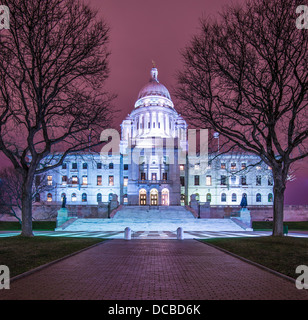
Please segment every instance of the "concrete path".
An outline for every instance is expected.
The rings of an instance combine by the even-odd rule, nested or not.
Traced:
[[[12,282],[10,290],[0,290],[0,300],[9,299],[16,300],[20,299],[27,300],[38,299],[59,300],[63,299],[102,300],[202,300],[256,299],[260,300],[275,299],[283,300],[287,299],[308,300],[308,290],[298,290],[293,282],[252,265],[212,247],[195,240],[136,240],[128,241],[115,239],[100,244]]]

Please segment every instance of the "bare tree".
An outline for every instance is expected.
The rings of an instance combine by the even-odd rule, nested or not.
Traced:
[[[246,2],[245,6],[229,6],[216,21],[205,19],[201,20],[201,32],[193,38],[189,46],[183,51],[184,65],[183,71],[179,73],[177,95],[182,101],[182,114],[201,127],[211,127],[222,135],[232,148],[258,155],[272,169],[274,184],[274,200],[273,213],[274,221],[273,236],[283,236],[283,220],[284,194],[291,166],[308,156],[308,112],[307,108],[308,68],[307,54],[308,34],[305,29],[296,29],[296,9],[300,2],[296,0],[255,0]]]
[[[100,144],[100,131],[110,125],[112,111],[110,107],[113,97],[105,92],[104,84],[109,75],[108,64],[109,51],[108,46],[109,29],[105,23],[97,17],[97,13],[78,0],[11,0],[2,2],[10,8],[10,29],[0,31],[0,149],[22,176],[22,236],[32,236],[32,197],[31,190],[35,176],[61,165],[67,154],[89,148],[89,142],[93,148]],[[58,151],[57,157],[49,156]]]
[[[19,214],[22,209],[22,176],[20,172],[11,167],[0,170],[0,207],[1,213],[6,213],[14,217],[22,224],[22,220],[20,219]],[[31,192],[32,196],[32,202],[36,202],[37,196],[38,195],[43,192],[51,191],[54,189],[54,185],[48,185],[47,174],[38,175],[35,177]]]

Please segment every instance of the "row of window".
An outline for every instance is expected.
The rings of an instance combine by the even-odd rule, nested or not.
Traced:
[[[71,181],[69,181],[67,176],[62,176],[62,185],[65,185],[69,183],[73,185],[78,185],[78,177],[76,176],[72,176]],[[109,175],[108,178],[108,185],[110,186],[114,186],[114,177],[113,175]],[[88,183],[88,177],[85,175],[81,177],[81,184],[83,185],[87,185]],[[102,175],[98,175],[97,178],[97,185],[100,186],[103,184]]]
[[[78,169],[78,166],[77,162],[73,162],[71,168],[71,169],[76,170]],[[86,169],[88,168],[88,164],[86,163],[82,163],[82,169]],[[114,169],[114,165],[113,163],[109,163],[108,168],[110,169]],[[102,163],[97,163],[97,169],[102,169]],[[62,169],[67,169],[67,163],[63,163],[62,165]],[[124,170],[128,170],[128,164],[124,164]]]
[[[151,173],[151,179],[152,181],[156,181],[157,179],[157,173]],[[146,174],[145,172],[141,172],[141,176],[140,174],[141,180],[146,180]],[[168,175],[167,177],[167,172],[163,172],[165,173],[162,173],[162,180],[165,180],[166,182]]]
[[[220,184],[223,185],[227,185],[228,177],[224,175],[221,175],[220,178]],[[212,184],[212,179],[211,175],[206,175],[205,184],[207,186],[211,186]],[[261,186],[262,184],[262,179],[261,175],[257,175],[256,178],[256,186]],[[198,186],[199,184],[200,186],[200,177],[199,175],[195,175],[194,178],[194,185]],[[243,185],[247,185],[247,180],[246,176],[241,176],[240,179],[240,184]],[[272,177],[268,177],[267,182],[268,180],[268,186],[272,186],[273,185],[273,181]],[[237,179],[236,176],[231,176],[231,184],[235,184]],[[181,185],[184,186],[185,186],[185,178],[182,176],[180,177],[181,181]]]
[[[220,201],[223,202],[227,202],[227,197],[226,193],[223,193],[222,192]],[[237,202],[238,201],[236,193],[232,193],[231,197],[231,201],[233,202]],[[269,203],[273,202],[273,195],[274,194],[270,193],[267,195],[267,199]],[[262,195],[259,193],[257,193],[256,196],[256,202],[262,202]],[[207,193],[206,196],[206,201],[211,203],[212,197],[211,193]],[[199,194],[196,194],[196,200],[199,200]],[[247,197],[247,194],[245,193],[243,193],[242,197],[245,196]]]
[[[73,202],[74,202],[78,201],[77,194],[75,193],[73,193],[70,200]],[[81,196],[81,201],[83,202],[87,202],[87,194],[85,193],[84,192]],[[53,194],[49,193],[47,195],[47,201],[49,202],[53,201],[52,195]],[[103,194],[99,193],[97,195],[97,202],[102,202],[102,195]],[[113,199],[112,198],[113,194],[111,192],[108,196],[108,199],[109,201]],[[38,202],[40,201],[40,197],[38,193],[35,200]],[[61,201],[62,201],[64,196],[67,194],[63,193],[61,195]]]
[[[270,203],[274,202],[273,201],[273,195],[274,194],[270,193],[267,196],[267,201]],[[232,193],[231,197],[231,201],[233,202],[237,202],[237,195],[236,193]],[[224,192],[221,195],[221,202],[227,202],[227,196]],[[259,192],[256,195],[256,202],[262,202],[262,196]],[[211,193],[207,193],[206,196],[206,201],[211,203],[212,197]],[[87,202],[87,194],[83,193],[81,197],[81,201],[83,202]],[[72,202],[76,202],[77,200],[77,196],[74,192],[71,196],[71,200]],[[97,202],[101,202],[102,200],[102,194],[98,192],[97,197]],[[47,201],[50,202],[52,201],[52,194],[48,192],[47,197]],[[39,202],[41,197],[37,193],[36,197],[36,201]],[[181,193],[181,201],[185,201],[185,195]],[[112,193],[110,193],[108,197],[109,201],[112,199]],[[199,200],[199,194],[196,194],[196,200]],[[66,194],[62,193],[61,198],[62,200],[65,194],[66,197]],[[246,192],[241,196],[243,197],[244,196],[248,197],[247,196]],[[127,198],[126,194],[124,197]]]

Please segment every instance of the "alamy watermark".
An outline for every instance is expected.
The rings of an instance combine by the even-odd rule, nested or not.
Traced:
[[[296,8],[296,13],[300,15],[298,17],[296,20],[296,25],[297,29],[308,29],[308,6],[304,5],[301,5]]]
[[[0,5],[0,30],[3,29],[9,29],[10,27],[10,12],[8,7],[4,5]]]
[[[188,129],[188,141],[181,140],[179,136],[175,137],[146,137],[142,138],[138,137],[132,137],[128,136],[121,139],[119,132],[114,129],[106,129],[101,133],[100,140],[106,143],[101,150],[100,155],[102,160],[107,159],[109,155],[116,156],[123,152],[121,148],[126,150],[128,163],[129,164],[133,163],[138,165],[145,164],[150,164],[157,159],[158,163],[165,160],[165,164],[187,164],[187,156],[192,157],[191,162],[193,162],[193,158],[198,159],[198,163],[200,166],[200,170],[208,168],[208,129]],[[113,162],[117,163],[116,157]]]
[[[296,288],[299,289],[308,289],[308,266],[304,265],[299,265],[296,269],[296,274],[302,273],[297,277],[296,282]]]
[[[10,289],[10,273],[9,268],[5,265],[0,265],[0,289]]]

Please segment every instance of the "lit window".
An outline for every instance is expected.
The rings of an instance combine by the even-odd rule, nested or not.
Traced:
[[[84,193],[82,195],[82,202],[87,202],[87,195],[88,194]]]
[[[209,202],[211,202],[211,194],[209,193],[207,193],[206,197],[206,201]]]
[[[167,179],[167,172],[164,172],[162,178],[165,182]]]
[[[112,176],[109,176],[109,181],[108,179],[109,183],[109,186],[113,186],[114,184],[114,176],[110,175]]]
[[[157,179],[157,174],[156,173],[152,173],[151,177],[153,178],[150,180],[156,181]]]
[[[211,175],[207,175],[206,178],[206,185],[208,186],[212,185]]]
[[[71,197],[71,201],[74,202],[78,201],[77,200],[77,198],[76,193],[73,193]]]
[[[49,193],[47,195],[47,201],[50,202],[52,201],[52,195],[53,194]]]
[[[78,183],[78,177],[76,176],[72,176],[72,185],[77,185]]]
[[[129,177],[125,176],[124,177],[123,185],[126,186],[127,186],[128,182],[128,178]]]
[[[52,185],[52,177],[53,176],[49,175],[47,177],[47,183],[49,186]]]
[[[82,176],[82,185],[87,185],[87,176]]]
[[[180,165],[180,170],[183,171],[184,171],[185,168],[184,165]]]
[[[67,183],[67,176],[62,176],[62,185],[66,185]]]
[[[236,163],[231,163],[231,170],[236,170]]]
[[[237,201],[237,197],[236,193],[233,193],[232,196],[232,202],[236,202]]]
[[[242,163],[241,165],[241,169],[244,170],[246,169],[246,163]]]
[[[102,184],[102,177],[103,176],[99,175],[97,177],[97,185],[101,186]]]
[[[225,163],[221,163],[221,169],[226,169],[226,164]]]
[[[123,198],[123,202],[124,204],[128,204],[128,199],[127,194],[124,194]]]
[[[194,167],[195,170],[199,170],[200,169],[200,165],[199,164],[195,164]]]
[[[256,168],[257,170],[261,170],[261,166],[259,165],[257,165]]]

